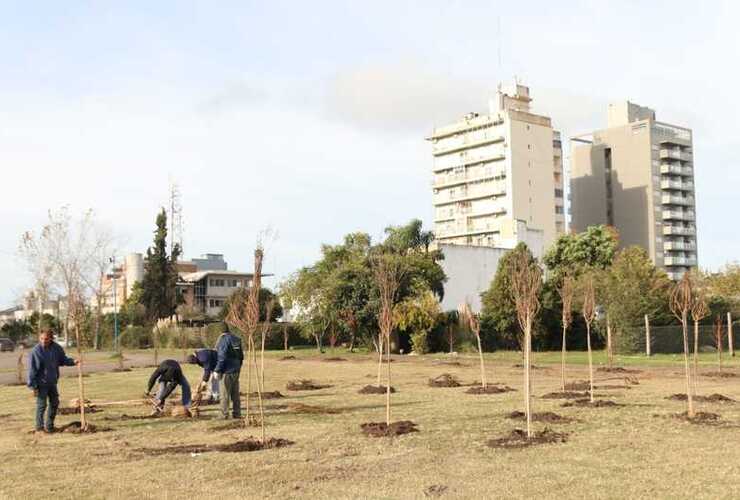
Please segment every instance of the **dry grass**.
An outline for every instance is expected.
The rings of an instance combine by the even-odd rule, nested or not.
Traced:
[[[343,409],[338,414],[304,414],[266,406],[267,436],[294,441],[291,446],[247,453],[213,452],[150,457],[136,450],[183,445],[224,444],[258,434],[257,428],[213,431],[219,424],[216,406],[204,406],[201,419],[102,420],[122,414],[143,415],[149,410],[145,406],[106,407],[104,412],[90,415],[90,422],[111,427],[113,431],[94,435],[31,435],[34,401],[26,388],[0,386],[2,409],[0,441],[0,498],[102,498],[423,498],[428,490],[442,491],[442,498],[583,498],[588,497],[733,498],[740,489],[740,448],[729,443],[740,443],[740,405],[698,403],[697,410],[722,414],[720,425],[702,425],[652,416],[684,412],[685,404],[664,398],[685,389],[680,357],[617,358],[617,363],[641,368],[640,383],[629,390],[609,391],[608,398],[627,406],[615,408],[560,408],[561,400],[546,400],[539,397],[560,387],[559,370],[534,371],[534,412],[552,411],[576,421],[558,426],[558,431],[569,433],[567,442],[516,450],[490,449],[486,442],[504,436],[522,425],[505,417],[523,406],[521,391],[483,397],[465,394],[466,387],[442,390],[428,387],[428,379],[439,374],[439,356],[397,358],[394,364],[393,420],[413,420],[420,431],[391,439],[365,437],[359,424],[384,419],[384,402],[373,396],[358,394],[358,389],[368,384],[377,367],[374,356],[342,353],[349,363],[323,363],[314,351],[293,351],[301,363],[278,362],[281,352],[268,353],[265,390],[281,390],[289,380],[311,378],[333,386],[320,391],[291,393],[279,402]],[[95,402],[136,399],[144,389],[150,370],[136,369],[131,372],[94,374],[85,380],[89,398]],[[523,373],[511,366],[521,358],[518,353],[496,353],[485,358],[491,378],[520,390]],[[740,401],[740,378],[698,378],[700,394],[720,393]],[[478,373],[474,354],[463,365],[444,368],[462,380],[475,380]],[[583,354],[569,354],[568,379],[587,377]],[[558,367],[557,353],[535,353],[536,364]],[[60,387],[63,401],[75,395],[75,379],[63,378]],[[186,365],[186,375],[194,382],[200,371]],[[740,359],[728,361],[727,370],[740,371]],[[76,419],[72,415],[58,417],[58,426]],[[615,375],[597,373],[597,384]],[[712,370],[707,357],[700,370]],[[603,353],[596,353],[596,363],[603,363]],[[534,423],[539,432],[547,424]]]

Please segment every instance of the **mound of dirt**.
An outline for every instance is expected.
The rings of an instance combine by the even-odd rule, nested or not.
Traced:
[[[101,432],[107,432],[113,429],[102,427],[98,427],[93,424],[88,423],[85,429],[82,428],[82,424],[78,421],[75,421],[58,428],[56,432],[70,433],[75,434],[87,434]]]
[[[323,359],[324,362],[343,362],[347,361],[347,359],[339,357],[331,357]]]
[[[735,403],[736,400],[718,393],[714,393],[708,396],[696,395],[693,399],[700,402],[730,403]],[[684,393],[676,393],[669,396],[664,399],[679,401],[687,401],[687,395]]]
[[[10,418],[8,417],[12,417],[12,415],[10,414],[0,414],[0,420]]]
[[[534,370],[546,370],[550,368],[537,365],[532,364],[531,366],[530,364],[530,368]],[[523,369],[524,365],[520,363],[512,365],[512,368]]]
[[[561,391],[559,392],[550,392],[540,397],[543,399],[579,399],[590,396],[588,392]]]
[[[716,423],[720,420],[721,416],[717,414],[709,412],[701,412],[695,412],[694,417],[689,417],[687,412],[682,412],[682,413],[673,415],[673,417],[693,423],[702,424],[712,424]]]
[[[134,415],[123,414],[116,416],[107,416],[103,417],[103,420],[108,421],[121,421],[138,420],[142,420],[157,419],[162,417],[163,415],[159,414],[151,415]]]
[[[516,391],[514,389],[505,385],[495,385],[487,384],[485,389],[480,385],[476,385],[471,387],[465,391],[468,394],[474,394],[478,395],[485,394],[497,394]]]
[[[589,407],[593,408],[620,407],[624,405],[608,400],[594,400],[592,403],[589,398],[585,398],[581,399],[577,399],[573,401],[566,402],[561,405],[561,407]]]
[[[458,379],[452,374],[445,373],[429,380],[427,384],[431,387],[459,387],[462,385]]]
[[[546,411],[547,412],[536,412],[532,414],[532,421],[538,422],[555,423],[569,423],[573,421],[573,419],[559,415],[555,413]],[[506,418],[517,420],[526,420],[526,413],[519,411],[515,411],[508,414]]]
[[[162,448],[142,448],[134,450],[149,456],[159,456],[171,454],[189,454],[213,452],[228,452],[232,453],[257,451],[267,449],[284,447],[294,444],[294,442],[280,438],[270,438],[263,442],[250,436],[249,438],[231,443],[218,445],[203,444],[191,445],[179,445]]]
[[[286,355],[288,356],[284,356],[280,358],[279,357],[279,361],[295,360],[296,358],[295,356],[291,355]]]
[[[531,438],[527,437],[526,431],[518,429],[513,430],[509,435],[502,438],[492,439],[487,442],[487,446],[497,449],[521,449],[536,445],[543,444],[562,443],[567,442],[568,434],[555,432],[546,427],[543,431],[538,432],[534,432]]]
[[[67,415],[80,414],[80,407],[79,406],[75,407],[62,407],[58,408],[57,413],[59,415]],[[104,411],[104,410],[93,405],[85,407],[85,413],[98,413]]]
[[[293,403],[288,405],[288,409],[294,413],[305,414],[337,414],[341,412],[340,409],[322,406],[317,406],[300,403]]]
[[[286,389],[292,391],[318,390],[326,388],[333,387],[330,385],[326,385],[318,384],[310,380],[304,379],[289,381],[286,386]]]
[[[568,391],[586,391],[590,390],[590,381],[576,381],[574,382],[566,383],[565,388]]]
[[[278,391],[270,391],[266,392],[262,392],[261,396],[263,400],[272,399],[280,399],[286,397]],[[258,392],[249,393],[250,398],[258,398]],[[246,393],[240,393],[241,396],[246,396]]]
[[[641,373],[641,370],[622,368],[624,367],[597,367],[597,371],[601,372],[610,373],[623,373],[628,374],[626,373],[632,374]]]
[[[466,367],[470,365],[463,363],[459,361],[436,360],[435,360],[434,363],[440,365],[450,366],[461,367]]]
[[[358,391],[358,393],[363,394],[387,394],[387,386],[367,385]],[[391,386],[390,390],[391,394],[396,392],[395,388]]]
[[[402,421],[392,422],[389,427],[385,422],[373,422],[361,424],[362,432],[366,435],[373,437],[380,437],[395,436],[415,432],[419,432],[415,423],[411,421],[406,420]]]
[[[132,370],[131,368],[125,367],[123,368],[115,368],[110,371],[117,373],[124,372],[131,372]]]
[[[718,378],[731,378],[740,377],[740,374],[732,372],[728,372],[724,371],[721,372],[717,371],[715,372],[710,372],[702,373],[701,375],[709,377]]]

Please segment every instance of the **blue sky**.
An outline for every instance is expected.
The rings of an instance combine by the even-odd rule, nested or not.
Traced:
[[[29,282],[15,254],[20,233],[43,225],[46,210],[68,204],[78,211],[90,207],[121,236],[121,253],[144,250],[150,242],[155,210],[166,202],[170,176],[179,183],[183,196],[186,255],[221,251],[234,268],[246,269],[259,231],[271,225],[280,235],[268,248],[266,268],[282,277],[317,258],[320,243],[338,241],[347,231],[364,230],[378,237],[385,226],[418,217],[431,222],[430,152],[423,138],[433,127],[473,110],[484,111],[498,81],[518,77],[531,88],[536,111],[550,114],[566,137],[605,126],[607,102],[626,99],[655,108],[660,120],[694,128],[700,265],[713,269],[737,258],[740,240],[726,213],[737,202],[740,106],[737,96],[740,10],[730,2],[653,2],[319,2],[0,2],[0,169],[3,189],[0,198],[0,307],[14,302]]]

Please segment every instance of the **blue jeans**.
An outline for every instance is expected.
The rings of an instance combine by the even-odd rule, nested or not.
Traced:
[[[191,405],[191,390],[188,382],[184,377],[180,382],[182,393],[182,402],[183,406],[189,408]],[[160,408],[163,408],[165,403],[165,399],[163,396],[168,388],[168,384],[177,384],[174,382],[159,382],[159,389],[157,394],[157,398],[160,402]]]
[[[41,430],[45,428],[48,432],[54,430],[54,422],[59,404],[59,393],[56,385],[41,385],[37,388],[36,409],[36,419],[35,430]],[[46,426],[44,426],[44,416],[46,412]],[[47,398],[48,400],[48,414],[47,411]]]

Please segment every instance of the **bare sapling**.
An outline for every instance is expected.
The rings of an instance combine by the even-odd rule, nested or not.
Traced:
[[[670,308],[676,318],[680,320],[682,324],[686,386],[688,409],[687,414],[689,418],[695,417],[693,401],[691,377],[691,372],[689,368],[688,316],[694,303],[694,291],[689,273],[685,273],[680,281],[674,285],[670,298]]]
[[[254,273],[252,283],[247,292],[234,297],[231,304],[226,318],[226,322],[240,330],[246,336],[247,352],[246,360],[247,366],[247,383],[246,406],[245,427],[250,425],[250,396],[252,381],[252,365],[255,365],[255,372],[260,425],[262,442],[265,443],[264,412],[262,401],[262,392],[260,386],[260,375],[256,367],[256,352],[254,338],[257,331],[260,314],[259,301],[259,292],[261,288],[261,274],[264,255],[263,248],[259,244],[254,253]]]
[[[691,310],[691,314],[694,324],[694,337],[693,360],[693,387],[694,397],[697,393],[698,367],[699,335],[699,322],[709,314],[709,310],[706,298],[703,292],[699,292],[695,295]]]
[[[462,321],[466,326],[476,336],[478,348],[481,377],[481,385],[483,390],[485,391],[487,385],[486,378],[484,360],[482,352],[482,345],[480,333],[480,320],[477,314],[473,313],[469,303],[462,304],[460,311],[461,311],[460,317]]]
[[[376,347],[377,347],[378,356],[377,379],[377,386],[381,388],[381,381],[382,367],[384,344],[384,340],[383,336],[380,331],[378,334],[378,339]]]
[[[24,349],[21,345],[17,362],[17,381],[20,386],[24,383],[24,370],[25,372],[24,365]]]
[[[289,348],[289,331],[287,322],[283,322],[282,329],[283,341],[284,351],[288,352]]]
[[[385,344],[387,360],[386,414],[386,424],[389,430],[391,423],[391,373],[390,340],[391,334],[396,325],[396,318],[393,313],[397,298],[397,294],[404,272],[400,262],[392,256],[382,255],[374,259],[373,264],[374,277],[379,291],[380,305],[377,318],[380,331],[379,346],[380,358],[382,362],[383,341]]]
[[[613,367],[613,351],[612,334],[612,330],[610,318],[608,312],[607,311],[606,315],[607,347],[606,352],[607,350],[607,366],[610,371]]]
[[[80,417],[80,431],[88,431],[88,425],[86,415],[86,408],[85,391],[83,375],[83,360],[82,337],[80,331],[81,323],[84,321],[85,309],[77,290],[68,297],[69,312],[74,326],[76,341],[76,347],[78,358],[77,368],[78,376],[79,403]]]
[[[722,335],[723,324],[721,316],[717,314],[714,326],[714,333],[716,345],[718,359],[718,373],[722,374],[722,344],[723,340]]]
[[[524,369],[524,389],[527,439],[532,438],[531,424],[532,420],[531,403],[532,398],[531,389],[531,340],[533,323],[540,306],[539,296],[542,285],[542,273],[538,265],[530,260],[528,253],[520,252],[513,259],[511,263],[510,274],[512,289],[512,295],[516,306],[518,322],[523,333]]]
[[[591,325],[595,318],[596,314],[595,293],[593,279],[593,275],[589,274],[585,276],[583,295],[582,315],[586,324],[587,330],[587,344],[589,371],[589,390],[590,402],[594,403],[594,388],[593,365],[591,342]]]
[[[572,307],[574,291],[574,281],[571,275],[566,274],[558,291],[561,298],[562,306],[562,338],[561,361],[561,390],[565,391],[566,378],[565,377],[566,351],[567,353],[566,342],[566,338],[567,330],[572,322]]]

